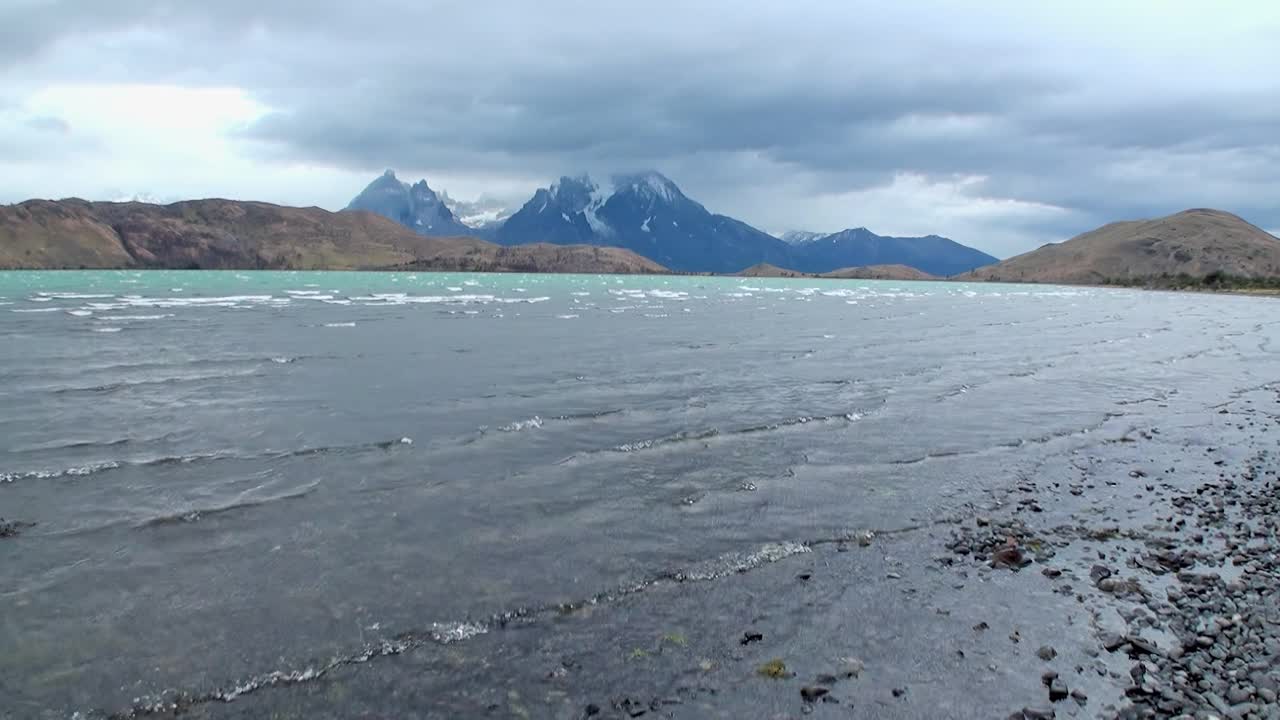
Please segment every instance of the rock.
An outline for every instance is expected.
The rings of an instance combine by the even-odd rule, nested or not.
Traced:
[[[1227,701],[1232,705],[1238,705],[1250,701],[1252,697],[1252,692],[1240,686],[1235,686],[1228,691],[1226,697]]]
[[[989,624],[984,621],[974,625],[972,629],[976,632],[982,632],[990,628]]]
[[[904,696],[908,692],[906,687],[892,689],[892,693],[895,698],[900,698]]]
[[[1136,636],[1129,636],[1124,639],[1129,643],[1130,647],[1128,652],[1131,658],[1136,658],[1143,655],[1156,655],[1160,654],[1158,647],[1146,639]]]
[[[1269,704],[1273,704],[1277,702],[1277,694],[1275,691],[1265,688],[1260,688],[1257,692],[1258,697],[1264,702]]]
[[[1042,660],[1046,662],[1052,661],[1057,655],[1056,649],[1050,646],[1042,646],[1037,651],[1037,656]]]
[[[817,686],[805,686],[800,689],[800,693],[805,702],[815,702],[829,694],[830,690],[828,688]]]
[[[740,644],[745,646],[753,642],[763,641],[763,634],[759,632],[746,631],[740,641]]]
[[[857,542],[859,546],[865,547],[871,545],[872,542],[875,536],[874,532],[869,530],[866,530],[855,533],[854,538]]]
[[[1018,570],[1031,562],[1017,546],[1007,545],[995,550],[992,554],[991,566],[995,568],[1006,568],[1014,570]]]
[[[982,527],[986,527],[990,525],[992,521],[987,517],[983,516],[979,516],[975,519],[977,526]]]
[[[1049,696],[1051,702],[1058,702],[1064,700],[1070,695],[1067,686],[1059,679],[1055,679],[1049,686]]]
[[[1055,579],[1059,577],[1063,574],[1061,570],[1056,568],[1049,567],[1045,567],[1041,571],[1043,575],[1051,579]]]
[[[1049,670],[1042,673],[1042,683],[1047,687],[1051,685],[1059,676],[1057,672],[1052,670]]]
[[[1101,638],[1104,649],[1110,652],[1114,652],[1124,645],[1126,641],[1124,637],[1117,633],[1104,633]]]
[[[1035,708],[1027,707],[1022,710],[1022,717],[1026,720],[1054,720],[1056,717],[1056,712],[1050,708]]]
[[[1102,579],[1111,577],[1113,573],[1109,568],[1101,565],[1094,565],[1091,570],[1090,575],[1091,579],[1096,583]]]
[[[1083,706],[1087,704],[1088,700],[1087,694],[1077,688],[1071,692],[1071,696],[1079,705]]]
[[[584,717],[593,717],[599,715],[602,709],[596,704],[592,703],[587,705],[584,711]]]

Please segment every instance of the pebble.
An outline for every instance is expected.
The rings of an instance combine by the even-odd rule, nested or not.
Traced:
[[[815,702],[829,694],[830,690],[827,688],[819,686],[805,686],[800,689],[800,693],[805,702]]]
[[[1067,686],[1060,679],[1056,679],[1049,684],[1049,697],[1051,702],[1058,702],[1064,700],[1070,695]]]
[[[1042,660],[1046,662],[1052,661],[1057,655],[1056,649],[1050,646],[1042,646],[1037,651],[1037,656]]]

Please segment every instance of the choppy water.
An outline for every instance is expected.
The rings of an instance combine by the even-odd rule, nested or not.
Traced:
[[[910,524],[987,479],[979,469],[1025,461],[1049,446],[1124,428],[1127,415],[1187,397],[1276,380],[1280,317],[1274,300],[1097,289],[935,283],[650,277],[321,273],[64,272],[0,274],[0,517],[37,524],[0,543],[0,694],[13,717],[123,708],[167,689],[206,690],[303,679],[333,658],[359,659],[423,643],[463,642],[508,616],[608,598],[657,578],[713,578],[805,551],[805,541]]]

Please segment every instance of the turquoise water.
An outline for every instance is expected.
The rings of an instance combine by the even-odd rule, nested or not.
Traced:
[[[80,271],[0,271],[0,294],[10,300],[16,295],[35,292],[107,292],[123,294],[146,292],[168,293],[187,292],[208,296],[266,292],[292,289],[320,287],[342,291],[396,292],[463,285],[469,283],[496,290],[536,287],[551,291],[593,286],[619,285],[636,288],[672,288],[688,290],[703,288],[736,288],[742,286],[785,288],[895,287],[920,293],[955,292],[1002,293],[1010,287],[980,283],[964,284],[894,281],[783,279],[682,276],[447,273],[256,271],[169,271],[84,270]]]

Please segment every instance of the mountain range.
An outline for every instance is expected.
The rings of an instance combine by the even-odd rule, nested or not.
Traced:
[[[686,196],[675,183],[656,171],[614,175],[600,182],[587,175],[562,178],[537,192],[517,210],[505,218],[499,204],[489,201],[483,211],[432,191],[424,180],[411,185],[401,182],[390,169],[357,196],[347,209],[377,212],[423,234],[476,235],[510,247],[532,243],[575,244],[625,248],[675,271],[733,273],[762,263],[804,273],[819,274],[853,266],[904,265],[935,276],[953,275],[997,262],[997,258],[936,235],[924,237],[885,237],[860,228],[831,233],[792,232],[778,238],[731,217],[710,212],[700,203]],[[457,218],[464,212],[471,213],[465,223]]]

